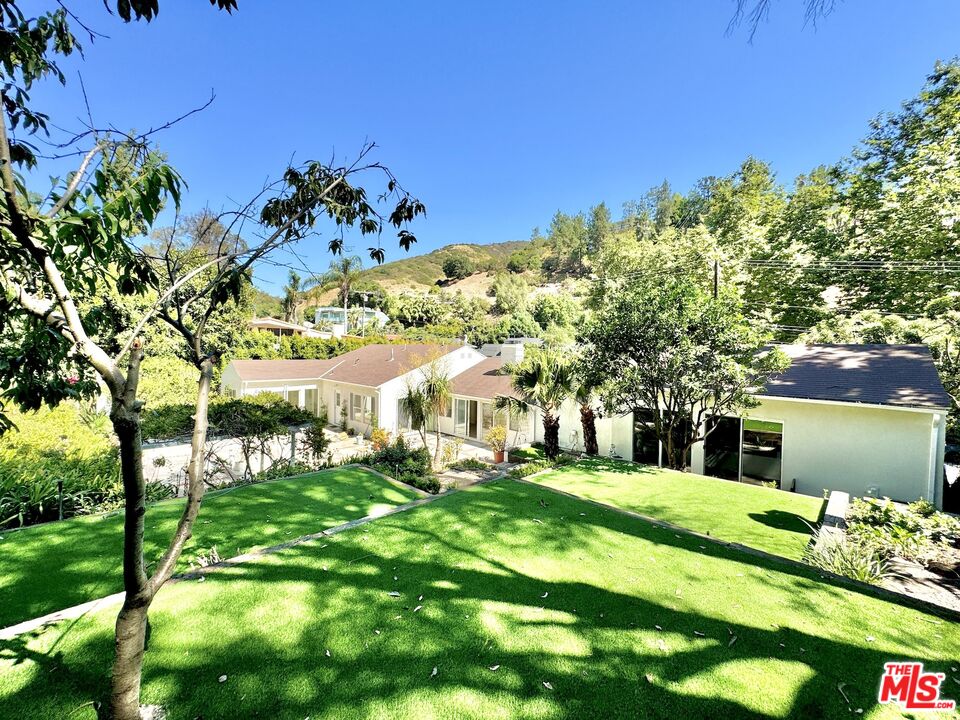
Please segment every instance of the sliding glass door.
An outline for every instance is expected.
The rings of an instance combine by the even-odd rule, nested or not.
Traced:
[[[749,419],[744,419],[743,424],[742,460],[741,481],[753,484],[774,483],[781,487],[782,451],[782,423]]]
[[[714,477],[738,481],[740,474],[741,422],[740,417],[707,418],[707,433],[704,444],[704,474]]]
[[[708,476],[754,484],[775,483],[777,487],[781,487],[783,432],[782,422],[728,417],[708,419],[709,430],[704,443],[704,473]]]

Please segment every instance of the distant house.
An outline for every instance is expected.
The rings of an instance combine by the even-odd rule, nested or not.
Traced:
[[[739,416],[718,418],[706,438],[691,449],[690,468],[693,472],[740,482],[771,485],[816,497],[826,490],[842,490],[854,496],[875,495],[908,502],[922,497],[941,505],[946,419],[951,404],[927,347],[919,345],[789,345],[780,347],[791,359],[791,366],[754,395],[760,404]],[[632,428],[621,427],[628,418],[617,419],[622,443],[631,429],[632,443],[617,450],[639,462],[659,463],[661,450],[651,430],[652,411],[633,413]]]
[[[942,506],[945,429],[950,403],[927,348],[919,345],[796,345],[780,347],[792,358],[791,367],[755,394],[758,405],[739,416],[712,418],[706,440],[693,446],[687,465],[694,472],[738,482],[768,485],[817,497],[827,490],[843,490],[854,496],[873,495],[908,501],[924,498]],[[271,390],[316,413],[326,407],[330,421],[337,424],[345,412],[348,426],[369,434],[373,418],[390,433],[413,429],[400,404],[409,384],[417,382],[417,369],[430,357],[441,357],[451,378],[452,400],[440,419],[440,433],[484,443],[486,432],[495,425],[508,426],[508,442],[515,445],[543,441],[542,416],[535,410],[520,418],[495,411],[495,398],[513,393],[504,364],[522,359],[525,343],[505,343],[499,347],[485,346],[482,353],[467,346],[405,345],[370,345],[330,360],[233,360],[223,374],[223,390],[236,396]],[[621,415],[606,415],[595,423],[600,453],[650,464],[662,464],[663,452],[652,430],[654,410],[639,410]],[[571,399],[560,410],[560,445],[575,452],[583,449],[579,406]]]
[[[349,307],[348,316],[352,324],[364,324],[368,327],[381,327],[386,325],[390,320],[386,314],[376,308]],[[317,307],[314,317],[314,323],[321,326],[344,325],[344,308],[335,306]]]
[[[270,317],[255,318],[248,323],[252,329],[268,332],[278,337],[285,336],[302,336],[307,337],[330,338],[332,333],[320,331],[301,325]]]

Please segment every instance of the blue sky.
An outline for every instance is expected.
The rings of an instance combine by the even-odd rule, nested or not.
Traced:
[[[702,176],[731,173],[748,154],[771,162],[782,181],[848,153],[866,132],[869,119],[917,93],[935,61],[959,54],[960,2],[847,0],[815,28],[803,25],[804,0],[778,0],[751,46],[745,30],[726,36],[733,0],[633,2],[324,2],[320,0],[241,0],[234,16],[214,11],[205,0],[164,0],[157,21],[126,26],[106,14],[99,0],[73,3],[88,23],[111,37],[87,46],[85,62],[67,62],[68,89],[41,88],[34,97],[60,121],[85,114],[75,72],[82,73],[96,123],[143,130],[203,103],[213,89],[218,98],[209,109],[162,134],[160,144],[190,185],[186,209],[220,208],[250,197],[268,177],[277,177],[289,159],[350,158],[367,138],[381,146],[377,156],[428,206],[428,217],[415,223],[419,253],[454,242],[485,243],[527,238],[534,226],[546,227],[557,208],[573,213],[604,200],[618,216],[621,205],[666,178],[682,191]],[[310,268],[321,272],[331,260],[322,241],[300,249]],[[267,291],[277,293],[287,271],[261,267],[256,282]],[[389,260],[403,256],[390,237],[383,237]]]

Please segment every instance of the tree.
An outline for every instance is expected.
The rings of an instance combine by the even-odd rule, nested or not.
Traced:
[[[579,406],[583,434],[584,452],[588,455],[594,456],[599,454],[596,426],[596,415],[593,404],[595,389],[590,383],[582,380],[576,386],[575,398]]]
[[[516,411],[514,407],[518,402],[530,407],[538,408],[543,415],[544,441],[544,450],[548,459],[555,460],[561,450],[559,444],[560,410],[563,402],[571,396],[576,384],[573,364],[566,353],[544,349],[533,349],[519,362],[505,365],[503,371],[512,375],[511,385],[517,397],[499,396],[494,400],[497,410]]]
[[[767,339],[744,318],[737,297],[729,289],[714,299],[709,291],[685,278],[674,277],[657,282],[633,282],[611,287],[584,333],[585,346],[579,366],[581,378],[596,387],[610,412],[627,412],[653,408],[655,436],[662,442],[669,467],[684,470],[687,452],[694,443],[705,438],[705,419],[735,412],[756,405],[750,391],[763,383],[767,375],[785,369],[785,357],[777,350],[761,352]]]
[[[397,228],[401,247],[408,248],[416,239],[404,226],[424,211],[423,205],[403,191],[386,168],[365,158],[374,146],[366,146],[352,165],[331,168],[317,161],[286,169],[281,180],[268,185],[247,204],[221,217],[223,231],[202,248],[183,247],[172,233],[159,254],[143,252],[132,240],[148,231],[166,202],[180,208],[181,178],[150,145],[151,132],[135,135],[95,127],[68,137],[63,145],[80,158],[76,171],[43,192],[31,191],[13,165],[36,167],[40,158],[26,137],[47,131],[47,116],[31,107],[27,90],[46,75],[64,81],[54,59],[76,48],[64,7],[28,20],[9,2],[0,21],[7,36],[16,40],[0,49],[5,80],[0,127],[0,333],[5,347],[18,346],[17,361],[0,363],[0,381],[5,397],[26,410],[96,393],[100,381],[111,398],[110,417],[118,443],[125,505],[123,552],[124,601],[116,622],[115,653],[107,715],[118,720],[140,719],[140,684],[150,605],[175,568],[201,507],[210,388],[220,350],[207,332],[211,319],[244,291],[253,264],[282,248],[317,235],[316,221],[328,216],[340,227],[357,225],[363,234],[379,234],[387,223]],[[144,401],[138,396],[141,365],[147,352],[142,331],[159,318],[177,332],[199,375],[185,508],[163,555],[148,570],[143,547],[146,504],[140,428]],[[81,311],[84,303],[114,282],[123,295],[156,292],[156,298],[122,337],[99,337],[98,315]],[[396,202],[387,218],[366,201],[367,191],[353,179],[370,171],[386,176],[383,201]],[[156,13],[156,1],[118,2],[119,12],[150,18]],[[256,243],[238,243],[234,229],[244,224],[253,225]],[[342,251],[342,236],[336,236],[327,245],[334,253]],[[379,246],[370,250],[374,261],[382,261],[384,252]],[[228,0],[216,0],[221,7],[234,7]]]
[[[489,292],[495,297],[494,310],[500,314],[509,314],[526,309],[528,286],[524,279],[516,275],[505,273],[500,273],[495,276]]]
[[[299,323],[299,306],[301,302],[303,287],[300,275],[294,271],[290,271],[288,277],[288,282],[283,288],[283,296],[281,300],[281,307],[284,321]]]
[[[322,281],[324,287],[336,287],[338,302],[344,306],[344,332],[349,332],[348,303],[351,290],[360,278],[362,271],[362,260],[357,256],[339,257],[331,262],[329,268]]]
[[[439,430],[440,416],[452,400],[452,386],[448,368],[444,359],[440,356],[417,359],[413,365],[418,368],[413,378],[408,380],[406,397],[401,399],[401,404],[410,417],[411,425],[420,432],[424,447],[427,447],[427,427],[432,424],[436,435],[436,442],[433,462],[435,468],[440,466],[442,451],[442,439]]]
[[[443,262],[442,269],[445,277],[451,280],[458,280],[463,279],[471,275],[475,270],[474,264],[467,258],[460,255],[456,255],[448,258]]]
[[[534,301],[531,314],[536,322],[544,329],[553,324],[562,327],[567,327],[573,325],[578,315],[578,308],[576,303],[570,296],[565,294],[544,292],[537,295]]]
[[[591,208],[587,222],[587,251],[592,257],[600,253],[612,235],[613,229],[610,211],[605,204],[602,202]]]

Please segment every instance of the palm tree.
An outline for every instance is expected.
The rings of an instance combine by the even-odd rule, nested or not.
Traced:
[[[411,424],[419,430],[425,447],[427,447],[426,428],[428,420],[432,420],[436,434],[436,443],[433,462],[435,467],[439,467],[442,449],[442,439],[439,429],[440,416],[452,397],[451,381],[447,367],[439,358],[434,358],[420,367],[421,381],[408,383],[406,398],[401,400],[402,405],[411,418]]]
[[[301,296],[304,289],[300,276],[295,271],[289,271],[288,282],[283,288],[283,296],[281,300],[281,308],[283,315],[283,320],[294,323],[299,322],[299,305],[301,301]]]
[[[323,282],[325,287],[336,287],[338,292],[338,302],[343,304],[344,311],[344,332],[348,331],[349,324],[348,311],[348,302],[351,289],[359,279],[363,269],[361,257],[356,256],[345,256],[331,261],[329,271],[324,275]]]
[[[592,402],[594,391],[594,387],[585,381],[581,381],[576,388],[576,400],[580,407],[580,414],[583,433],[584,450],[587,455],[598,455],[599,451],[595,421],[595,413]]]
[[[553,460],[559,455],[559,412],[563,402],[573,394],[576,383],[573,363],[569,360],[569,355],[555,350],[537,349],[530,352],[521,362],[506,365],[504,369],[513,376],[511,385],[520,402],[539,409],[543,415],[544,439],[544,450],[548,459]],[[499,396],[496,401],[498,407],[509,408],[512,400]]]

